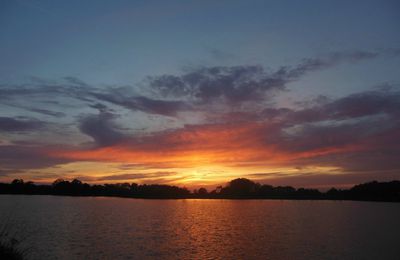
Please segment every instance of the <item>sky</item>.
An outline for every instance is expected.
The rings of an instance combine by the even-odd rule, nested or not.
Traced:
[[[190,187],[215,187],[237,177],[244,177],[262,183],[322,188],[345,187],[372,180],[384,181],[400,179],[400,5],[398,1],[182,1],[111,1],[5,0],[0,2],[0,181],[8,182],[16,178],[47,184],[59,178],[70,180],[76,178],[89,183],[106,183],[127,182],[168,184]]]

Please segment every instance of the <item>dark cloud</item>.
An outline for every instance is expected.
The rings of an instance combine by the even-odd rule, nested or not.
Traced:
[[[24,170],[38,169],[55,166],[64,163],[71,162],[71,160],[63,158],[55,158],[50,155],[48,151],[52,148],[43,146],[33,145],[29,145],[0,145],[0,162],[1,170],[6,173],[10,175],[19,173]]]
[[[354,118],[374,115],[382,113],[394,117],[398,117],[400,114],[400,91],[368,91],[350,95],[346,97],[338,99],[320,106],[316,106],[311,108],[289,113],[290,120],[296,123],[329,120],[342,120],[350,118]]]
[[[32,107],[28,108],[24,108],[30,111],[42,114],[59,118],[60,117],[64,117],[66,116],[65,113],[53,111],[45,109],[39,108],[35,108]]]
[[[279,90],[284,90],[287,83],[293,81],[297,80],[306,74],[315,71],[331,67],[344,62],[355,62],[374,58],[382,53],[377,52],[357,51],[350,51],[346,52],[336,52],[317,58],[313,58],[303,59],[297,66],[283,66],[275,71],[269,72],[265,71],[262,66],[227,66],[205,67],[194,69],[180,76],[170,75],[164,75],[148,78],[148,84],[154,93],[158,93],[162,96],[177,97],[187,96],[198,99],[203,102],[208,102],[220,98],[232,103],[238,103],[253,100],[261,100]]]
[[[139,95],[130,95],[128,91],[114,88],[102,88],[90,86],[76,78],[71,78],[67,77],[64,82],[51,83],[47,82],[36,83],[21,85],[0,85],[0,103],[8,105],[17,106],[13,100],[21,100],[26,102],[27,98],[37,99],[44,102],[44,100],[54,98],[72,98],[79,102],[84,102],[83,106],[98,105],[99,101],[106,102],[126,108],[135,111],[141,111],[152,114],[158,114],[168,116],[175,116],[179,111],[190,110],[192,107],[183,101],[176,101],[156,99]],[[40,108],[24,105],[18,105],[18,107],[31,111],[54,116],[60,116],[61,112],[54,112],[47,109]]]
[[[295,154],[304,154],[296,162],[303,165],[333,165],[341,167],[347,171],[378,171],[397,170],[400,175],[400,162],[397,158],[400,153],[399,145],[400,141],[400,91],[369,91],[351,95],[320,105],[302,110],[295,111],[288,109],[272,109],[264,111],[264,115],[268,117],[269,122],[277,126],[277,131],[271,134],[274,136],[266,141],[267,145],[276,145],[283,151]]]
[[[24,103],[28,103],[23,99],[22,98],[23,104],[14,101],[12,96],[11,96],[6,99],[2,100],[0,96],[0,104],[3,104],[7,106],[12,107],[23,109],[27,111],[28,111],[44,115],[55,117],[65,117],[66,115],[64,113],[52,110],[46,109],[41,106],[40,108],[32,106],[28,104],[27,105]],[[55,105],[59,105],[59,103],[55,101],[54,100],[51,104]]]
[[[88,105],[92,108],[96,109],[100,112],[112,112],[112,110],[108,107],[106,105],[99,103],[94,104]]]
[[[260,114],[260,116],[265,118],[269,120],[272,120],[282,118],[280,119],[285,118],[294,113],[295,113],[295,111],[291,109],[287,108],[274,108],[268,107],[270,108],[265,108]]]
[[[292,133],[285,135],[282,139],[281,147],[292,152],[305,152],[325,148],[333,148],[356,143],[365,138],[372,136],[377,132],[382,131],[382,129],[375,127],[377,122],[371,121],[365,122],[357,122],[335,125],[336,124],[324,125],[302,125]],[[380,122],[381,123],[387,123],[386,121]]]
[[[389,142],[385,141],[385,133],[400,128],[400,92],[396,91],[368,91],[350,95],[324,104],[308,108],[298,110],[294,110],[285,108],[277,109],[272,108],[266,109],[261,113],[270,125],[275,125],[275,132],[269,131],[267,144],[275,144],[285,150],[293,152],[302,152],[313,151],[317,149],[322,149],[337,148],[342,146],[357,145],[363,144],[367,140],[372,139],[385,144],[378,149],[384,149],[393,145],[392,143],[400,142],[400,137],[392,134]],[[372,146],[369,142],[366,146]]]
[[[32,82],[25,84],[14,85],[10,84],[0,84],[0,100],[7,100],[11,98],[16,98],[20,96],[25,97],[29,96],[35,98],[44,97],[63,96],[72,97],[78,99],[84,98],[84,96],[87,96],[89,91],[97,88],[95,88],[90,86],[77,84],[73,84],[69,81],[52,82],[44,81],[39,82]]]
[[[191,107],[185,103],[181,101],[167,101],[148,98],[143,96],[139,96],[134,98],[133,99],[136,104],[136,107],[145,112],[156,114],[164,115],[168,116],[172,116],[176,115],[176,113],[180,111],[191,110]]]
[[[35,119],[22,117],[13,118],[9,117],[0,117],[0,131],[7,132],[18,132],[31,131],[38,130],[44,127],[45,123],[41,121]]]
[[[155,92],[152,93],[157,94],[159,94],[163,96],[168,96],[177,97],[177,98],[191,94],[191,90],[187,87],[185,83],[181,77],[172,75],[162,75],[160,76],[152,76],[147,79],[149,83],[150,88]]]
[[[0,85],[0,102],[8,104],[11,100],[20,98],[25,100],[29,97],[41,101],[55,97],[60,98],[71,98],[88,105],[95,104],[101,102],[106,102],[135,111],[142,111],[146,113],[168,116],[176,116],[178,112],[192,110],[196,104],[208,104],[213,101],[235,104],[248,101],[259,101],[271,97],[277,92],[285,89],[287,83],[297,80],[307,73],[327,68],[345,62],[355,62],[374,58],[388,51],[373,52],[365,51],[348,51],[346,52],[335,52],[320,57],[303,59],[300,63],[294,66],[282,66],[276,70],[266,71],[262,66],[226,66],[204,67],[190,70],[182,75],[164,75],[147,78],[144,93],[138,94],[129,94],[133,87],[123,88],[116,88],[92,86],[75,77],[66,77],[57,82],[53,82],[40,79],[36,79],[31,84],[9,85]],[[31,111],[58,117],[62,116],[61,112],[56,112],[42,107],[26,106],[20,107]],[[393,55],[397,55],[392,51]]]
[[[150,88],[162,95],[173,97],[176,96],[188,96],[204,102],[210,101],[218,98],[222,98],[229,102],[240,102],[248,100],[256,100],[264,97],[266,93],[275,90],[283,89],[286,82],[286,79],[277,74],[272,74],[265,72],[261,66],[239,66],[225,67],[221,66],[219,67],[206,67],[190,71],[182,76],[164,75],[157,77],[152,77],[148,79]]]
[[[400,161],[397,156],[400,154],[400,148],[398,144],[400,141],[400,124],[396,124],[389,127],[383,121],[376,124],[370,123],[370,127],[373,127],[373,131],[367,126],[352,132],[346,133],[341,134],[355,137],[346,143],[332,143],[330,147],[326,146],[328,153],[318,154],[308,158],[303,158],[296,162],[300,165],[310,165],[318,163],[320,165],[333,165],[341,167],[347,171],[356,172],[360,173],[373,171],[379,173],[379,171],[386,172],[388,171],[395,172],[400,175]],[[377,125],[381,125],[384,127],[378,130]],[[300,147],[299,145],[295,143],[292,145]],[[335,136],[341,136],[339,132]],[[307,139],[306,137],[303,141]]]
[[[105,112],[101,112],[97,115],[90,115],[82,118],[79,123],[79,128],[81,132],[93,138],[98,146],[109,146],[119,142],[126,136],[118,130],[118,128],[113,121],[115,117],[115,115],[111,113]]]
[[[315,71],[328,68],[337,65],[341,63],[350,62],[358,62],[360,61],[374,58],[382,54],[381,52],[359,51],[345,51],[341,52],[335,52],[327,54],[317,58],[311,58],[303,59],[299,65],[292,67],[282,67],[280,71],[281,74],[286,76],[286,78],[291,79],[296,79],[304,75],[309,72]]]
[[[127,108],[128,109],[136,111],[141,111],[146,112],[152,114],[157,114],[167,116],[175,116],[178,112],[187,110],[191,110],[191,107],[183,101],[173,101],[154,99],[143,96],[129,96],[118,93],[92,93],[93,96],[99,100],[104,101]]]
[[[366,92],[354,94],[344,98],[339,99],[333,102],[326,105],[324,109],[328,115],[334,118],[339,118],[358,117],[376,114],[381,113],[385,113],[391,115],[400,115],[400,92],[384,91],[369,91],[371,92]]]

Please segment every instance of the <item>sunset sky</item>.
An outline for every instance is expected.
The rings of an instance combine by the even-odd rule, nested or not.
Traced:
[[[344,187],[367,181],[400,179],[400,1],[234,1],[115,1],[6,0],[0,2],[0,182],[20,178],[46,184],[58,178],[70,179],[77,178],[88,183],[105,183],[126,182],[172,184],[194,188],[201,186],[214,187],[237,177],[245,177],[261,183],[324,188],[333,186]]]

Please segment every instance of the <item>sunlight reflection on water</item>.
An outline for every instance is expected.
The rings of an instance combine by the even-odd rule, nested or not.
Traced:
[[[400,254],[398,239],[400,212],[400,204],[390,203],[319,201],[251,200],[148,200],[113,198],[0,195],[0,210],[3,223],[12,219],[12,225],[24,239],[23,243],[31,248],[28,253],[29,258],[36,259],[155,259],[355,259],[396,259]]]

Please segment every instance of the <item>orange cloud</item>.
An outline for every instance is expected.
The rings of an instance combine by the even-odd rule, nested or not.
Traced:
[[[102,161],[146,164],[163,168],[179,168],[196,167],[206,165],[247,165],[263,163],[273,165],[279,164],[283,165],[288,161],[298,159],[359,150],[364,148],[362,146],[353,144],[314,149],[301,152],[288,151],[282,148],[279,142],[274,143],[269,141],[268,133],[272,135],[273,139],[276,139],[276,131],[274,125],[265,123],[245,122],[247,123],[205,125],[199,126],[187,126],[181,129],[156,133],[139,137],[111,146],[85,150],[63,150],[51,151],[52,156],[77,160]]]

